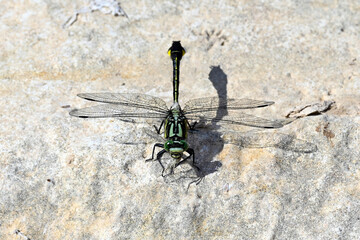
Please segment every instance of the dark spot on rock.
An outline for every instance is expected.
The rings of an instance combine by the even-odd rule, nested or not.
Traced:
[[[323,134],[325,136],[329,139],[329,138],[333,138],[335,135],[332,131],[324,129]]]
[[[329,122],[326,122],[322,128],[322,124],[320,122],[319,124],[316,128],[315,130],[320,133],[321,131],[325,137],[326,136],[329,140],[330,139],[335,137],[335,135],[329,128]]]

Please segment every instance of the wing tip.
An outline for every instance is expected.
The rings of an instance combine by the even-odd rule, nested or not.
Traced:
[[[274,104],[276,103],[273,101],[269,101],[254,100],[256,101],[258,102],[258,106],[257,104],[256,108],[266,107]],[[248,100],[253,101],[255,101],[251,99],[249,99],[245,98]]]
[[[275,102],[273,101],[265,101],[264,104],[263,104],[258,107],[265,107],[275,104]]]
[[[278,124],[280,125],[263,126],[252,126],[250,125],[248,126],[261,128],[268,129],[272,129],[281,128],[284,126],[282,125]]]
[[[270,127],[265,127],[268,128],[273,128],[271,129],[278,128],[282,128],[284,125],[280,123],[277,123],[275,124]]]
[[[78,109],[74,109],[70,111],[69,114],[70,115],[75,117],[84,118],[88,118],[88,116],[84,116],[80,114],[79,113]]]
[[[273,120],[268,120],[271,121],[261,126],[254,126],[257,127],[263,128],[267,129],[270,129],[281,128],[285,126],[286,125],[281,122],[282,121]]]
[[[77,109],[74,109],[70,111],[69,114],[69,115],[73,116],[77,116],[76,111],[77,113]]]
[[[80,93],[78,94],[77,95],[77,96],[86,100],[93,101],[97,101],[95,100],[94,99],[89,97],[89,93]]]

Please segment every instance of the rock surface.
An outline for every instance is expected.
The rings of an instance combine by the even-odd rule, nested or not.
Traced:
[[[91,1],[49,1],[2,1],[0,8],[0,123],[0,239],[359,239],[360,233],[360,126],[360,4],[358,0],[338,1],[325,0],[303,1],[166,1],[122,1],[121,5],[128,18],[97,11],[79,14],[72,26],[63,25],[77,10],[89,6]],[[79,119],[70,117],[68,113],[72,108],[93,105],[75,96],[81,92],[139,92],[161,97],[170,104],[172,96],[171,63],[166,53],[173,40],[181,40],[187,52],[181,63],[180,102],[210,95],[275,101],[276,105],[251,112],[256,115],[269,118],[283,118],[294,108],[327,101],[336,101],[331,109],[318,115],[301,118],[279,129],[251,133],[249,128],[226,126],[224,130],[217,126],[214,131],[204,130],[193,133],[189,140],[205,177],[198,185],[187,186],[197,175],[187,164],[179,166],[173,175],[162,179],[160,166],[155,162],[145,163],[156,140],[144,133],[144,129],[153,130],[148,122],[136,124],[110,119]],[[225,139],[250,139],[253,144],[228,144]],[[297,151],[299,146],[310,147],[311,151]],[[278,143],[267,146],[273,135]]]

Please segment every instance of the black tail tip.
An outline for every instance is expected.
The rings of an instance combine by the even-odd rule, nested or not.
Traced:
[[[168,50],[168,52],[169,56],[173,59],[178,58],[176,59],[181,60],[182,56],[186,53],[185,49],[183,48],[180,42],[181,41],[173,41],[172,45]]]

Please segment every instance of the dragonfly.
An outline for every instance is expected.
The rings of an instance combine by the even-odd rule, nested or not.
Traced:
[[[169,153],[171,158],[175,160],[174,168],[187,161],[192,158],[192,165],[198,172],[200,170],[195,159],[195,151],[188,145],[187,139],[189,130],[195,130],[197,123],[211,123],[216,122],[224,124],[234,124],[260,128],[281,128],[285,124],[280,120],[272,120],[259,117],[244,113],[237,110],[266,107],[275,103],[271,101],[256,100],[244,98],[240,99],[215,97],[206,97],[193,99],[186,102],[183,109],[179,103],[179,87],[180,61],[186,52],[179,41],[173,41],[172,45],[167,52],[173,62],[173,103],[169,108],[165,101],[161,98],[145,94],[131,93],[80,93],[77,96],[86,100],[103,103],[104,104],[73,110],[68,113],[72,116],[83,118],[105,118],[110,117],[124,119],[156,119],[162,122],[159,127],[154,126],[157,134],[161,133],[163,127],[163,137],[164,141],[156,143],[153,146],[151,158],[145,161],[157,160],[163,168],[162,177],[165,170],[161,162],[161,158],[165,153]],[[154,158],[155,152],[157,148],[162,149],[156,153],[156,158]],[[219,112],[226,112],[226,114],[219,114]]]

